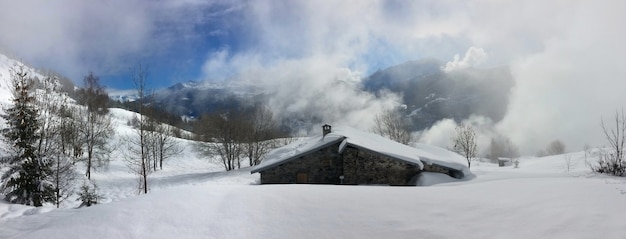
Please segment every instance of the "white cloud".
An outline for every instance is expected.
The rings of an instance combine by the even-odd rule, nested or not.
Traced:
[[[584,144],[601,145],[605,142],[601,134],[599,119],[611,117],[614,111],[625,107],[626,71],[622,64],[626,61],[626,47],[623,43],[626,39],[626,32],[621,23],[624,19],[623,12],[626,8],[626,4],[614,2],[591,2],[582,1],[571,5],[563,17],[563,11],[552,12],[556,16],[561,15],[562,25],[554,37],[544,37],[542,51],[521,56],[512,65],[512,71],[517,83],[512,93],[508,113],[505,118],[498,126],[499,130],[506,133],[521,146],[522,152],[533,153],[543,148],[551,141],[557,139],[562,140],[566,145],[568,150],[581,150]],[[570,15],[574,8],[575,15]],[[546,21],[548,25],[554,22]]]
[[[437,146],[445,148],[452,148],[454,145],[454,139],[456,136],[456,127],[459,125],[452,119],[442,119],[429,128],[417,133],[418,142]],[[467,119],[463,120],[461,124],[472,126],[476,134],[476,141],[478,148],[478,152],[479,156],[486,155],[491,139],[499,134],[495,129],[492,120],[482,116],[472,115]]]
[[[99,74],[113,74],[128,70],[129,67],[152,57],[161,56],[172,47],[189,37],[199,34],[192,24],[207,20],[199,18],[191,11],[202,12],[215,3],[211,1],[195,2],[191,1],[183,2],[178,1],[174,4],[169,2],[133,0],[87,1],[60,0],[56,1],[35,0],[33,1],[3,1],[0,11],[0,28],[3,32],[0,38],[0,49],[25,61],[41,67],[54,69],[76,80],[80,79],[90,70]]]
[[[375,115],[385,109],[393,108],[400,104],[399,96],[387,92],[378,96],[362,91],[357,83],[361,76],[360,72],[337,66],[341,65],[336,58],[329,58],[325,56],[294,60],[284,60],[277,62],[270,66],[249,68],[238,76],[241,81],[259,82],[261,86],[266,86],[269,93],[269,104],[277,115],[282,118],[300,118],[309,119],[319,123],[329,123],[335,125],[346,125],[368,131],[372,128]]]
[[[275,97],[275,103],[282,99],[291,103],[276,103],[284,110],[306,109],[320,111],[329,105],[319,102],[347,102],[340,97],[345,92],[333,88],[336,70],[345,68],[362,73],[370,69],[372,61],[383,59],[400,63],[404,60],[432,57],[441,59],[468,50],[463,57],[459,56],[445,66],[448,70],[478,65],[485,66],[510,65],[516,84],[511,93],[509,110],[505,119],[492,130],[504,133],[520,146],[523,153],[532,154],[556,138],[561,139],[571,149],[581,148],[584,143],[595,145],[603,143],[598,128],[600,117],[609,117],[613,110],[621,108],[626,100],[622,92],[626,87],[624,66],[626,31],[621,25],[626,3],[610,1],[599,2],[579,1],[478,1],[458,2],[441,1],[399,2],[344,1],[321,4],[306,2],[290,2],[286,4],[269,1],[254,1],[243,12],[254,33],[254,50],[241,53],[233,53],[232,58],[256,59],[253,67],[258,69],[269,68],[265,70],[267,78],[273,78],[286,89]],[[357,102],[369,102],[377,99],[353,91],[350,96],[358,96]],[[438,138],[431,132],[429,142],[442,142],[450,137],[445,135]],[[239,69],[246,69],[245,61],[229,60]],[[335,106],[328,115],[343,115]],[[323,89],[331,89],[328,94],[319,94]]]
[[[248,81],[259,81],[271,87],[270,104],[279,116],[298,116],[329,123],[347,125],[364,130],[371,130],[375,115],[383,110],[398,106],[401,102],[400,96],[386,92],[376,95],[361,91],[358,83],[370,68],[368,60],[383,58],[398,63],[424,55],[436,55],[432,49],[446,48],[451,42],[436,40],[448,36],[458,34],[460,28],[449,19],[456,19],[456,11],[431,14],[426,7],[442,7],[441,3],[435,2],[422,4],[409,2],[396,3],[381,1],[329,1],[324,3],[304,1],[277,2],[273,1],[253,1],[241,12],[249,27],[254,47],[242,52],[228,52],[226,58],[223,53],[211,54],[203,66],[205,78],[210,79],[224,71],[239,72],[238,79]],[[410,8],[410,12],[398,15],[395,11]],[[426,44],[415,39],[433,40]],[[450,49],[445,52],[456,52],[458,49]],[[379,49],[374,54],[372,49]],[[433,28],[431,23],[438,24]]]
[[[453,145],[452,141],[454,136],[456,135],[456,131],[457,123],[452,119],[444,119],[437,122],[432,126],[430,128],[423,131],[418,135],[418,142],[437,146],[445,148],[451,148]]]
[[[209,56],[203,67],[204,77],[213,79],[221,75],[240,74],[240,79],[269,81],[279,86],[273,100],[281,112],[305,111],[331,121],[343,121],[364,129],[377,110],[397,103],[398,96],[377,97],[349,87],[359,75],[364,75],[382,65],[429,57],[444,59],[467,50],[463,57],[459,56],[445,66],[451,69],[476,65],[485,66],[510,65],[516,82],[511,94],[509,110],[504,120],[496,123],[498,131],[505,133],[527,153],[533,153],[555,139],[560,139],[571,149],[579,149],[585,144],[598,145],[603,143],[598,124],[601,117],[609,118],[615,110],[625,107],[626,71],[626,30],[623,26],[626,1],[493,1],[475,0],[459,2],[453,1],[261,1],[237,2],[212,14],[204,14],[207,6],[230,3],[219,1],[154,2],[134,0],[127,1],[81,2],[63,0],[59,1],[14,1],[0,9],[0,48],[11,49],[24,58],[55,69],[69,69],[80,77],[89,69],[127,67],[134,58],[147,57],[171,46],[180,37],[208,32],[229,34],[233,32],[211,29],[195,29],[192,23],[210,22],[233,13],[235,18],[224,19],[225,24],[243,26],[240,45],[222,51],[201,53]],[[164,23],[173,30],[161,32],[159,27]]]
[[[462,60],[457,53],[454,57],[454,60],[446,63],[445,67],[443,67],[443,71],[452,71],[461,69],[465,69],[476,66],[482,63],[487,59],[487,55],[483,48],[479,48],[472,46],[467,51]]]
[[[467,9],[471,14],[463,24],[463,34],[475,46],[480,46],[490,53],[484,65],[510,65],[516,84],[511,92],[510,105],[506,116],[502,121],[497,123],[495,131],[510,137],[519,146],[523,154],[533,154],[547,145],[550,141],[558,139],[564,142],[569,150],[581,150],[584,144],[597,145],[605,144],[599,125],[602,117],[610,118],[616,109],[625,108],[626,70],[623,65],[626,60],[626,44],[626,30],[621,23],[625,20],[623,13],[626,9],[626,3],[619,1],[590,2],[586,1],[553,1],[549,2],[521,1],[471,1]],[[464,62],[461,58],[455,62]]]
[[[97,64],[106,67],[115,67],[113,63],[118,60],[121,54],[134,53],[142,49],[143,44],[147,39],[153,26],[147,21],[149,13],[139,1],[132,1],[84,2],[68,1],[13,1],[8,6],[4,5],[0,10],[0,28],[4,32],[0,38],[0,45],[14,52],[19,56],[43,66],[68,71],[72,74],[82,75]]]
[[[207,59],[204,63],[202,67],[202,72],[208,77],[213,74],[223,76],[227,74],[232,75],[227,73],[233,70],[231,69],[225,69],[229,67],[230,53],[228,49],[223,49],[218,51],[210,53]]]

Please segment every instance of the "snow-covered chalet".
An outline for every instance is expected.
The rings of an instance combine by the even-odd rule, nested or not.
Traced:
[[[266,159],[254,168],[250,173],[261,173],[261,184],[294,183],[327,184],[353,184],[414,185],[416,178],[423,172],[433,172],[446,174],[454,178],[463,178],[468,171],[461,156],[444,149],[424,144],[418,144],[414,147],[407,146],[377,135],[348,128],[343,128],[333,131],[329,125],[323,125],[323,134],[277,149],[267,155]]]

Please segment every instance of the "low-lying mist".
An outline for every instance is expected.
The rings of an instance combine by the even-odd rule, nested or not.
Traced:
[[[510,91],[504,116],[495,120],[480,114],[440,120],[421,132],[419,141],[444,145],[456,123],[472,123],[482,133],[480,145],[493,134],[506,136],[519,146],[522,154],[534,154],[553,140],[561,140],[569,151],[581,150],[584,145],[597,146],[605,144],[600,125],[602,119],[609,119],[626,105],[626,54],[625,1],[485,1],[481,0],[457,1],[191,1],[164,2],[160,1],[116,0],[105,3],[86,2],[78,4],[69,0],[53,2],[40,1],[15,1],[0,9],[0,28],[7,32],[0,37],[0,49],[9,49],[29,61],[55,69],[77,79],[88,69],[114,75],[137,61],[159,57],[177,59],[161,64],[165,66],[181,64],[197,73],[197,78],[182,80],[230,79],[234,77],[243,81],[269,86],[269,103],[278,117],[295,120],[307,118],[313,123],[301,125],[305,132],[321,123],[350,126],[364,130],[371,129],[375,115],[384,110],[404,104],[402,95],[389,92],[371,93],[362,89],[361,80],[377,70],[409,61],[434,58],[449,62],[442,69],[447,72],[463,69],[507,66],[515,82]],[[15,8],[32,12],[32,17],[23,17]]]
[[[319,134],[319,126],[325,123],[333,125],[344,125],[368,131],[373,127],[375,115],[384,110],[394,108],[402,104],[400,96],[391,92],[387,92],[380,94],[375,94],[362,90],[360,84],[361,73],[345,68],[337,67],[334,61],[330,59],[313,59],[293,61],[285,61],[274,66],[249,70],[240,76],[242,80],[252,79],[267,87],[268,103],[278,118],[285,120],[306,120],[299,130],[305,132],[312,131]]]

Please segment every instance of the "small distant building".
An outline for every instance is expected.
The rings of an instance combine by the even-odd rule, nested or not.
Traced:
[[[415,148],[395,142],[377,135],[346,128],[333,132],[330,125],[323,125],[323,134],[298,143],[278,149],[269,154],[262,162],[253,169],[251,173],[261,173],[261,184],[292,183],[333,184],[373,184],[396,185],[414,185],[415,178],[422,172],[434,172],[446,174],[455,178],[463,178],[467,169],[464,164],[462,157],[449,151],[437,147],[420,144]]]
[[[499,157],[498,159],[498,163],[499,167],[512,166],[513,162],[512,164],[512,160],[511,158]]]

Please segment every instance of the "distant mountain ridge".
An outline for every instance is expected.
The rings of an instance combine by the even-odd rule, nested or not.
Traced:
[[[480,115],[490,118],[496,122],[503,118],[508,105],[510,91],[515,83],[508,67],[497,67],[486,69],[469,68],[448,72],[441,70],[445,63],[432,59],[411,61],[376,72],[362,81],[364,89],[371,92],[378,92],[384,89],[403,94],[403,103],[407,105],[406,115],[412,120],[414,130],[426,128],[443,118],[452,118],[458,121],[465,119],[473,114]]]
[[[394,89],[401,85],[416,79],[422,78],[426,76],[435,74],[440,72],[440,69],[443,63],[435,59],[423,59],[425,60],[410,61],[381,70],[375,72],[371,75],[365,78],[362,83],[365,89],[371,91],[375,91],[383,88]]]
[[[402,95],[402,101],[407,107],[404,113],[410,123],[413,130],[419,130],[429,127],[436,122],[445,118],[452,118],[459,121],[468,117],[473,114],[482,115],[497,121],[501,120],[506,112],[510,90],[514,82],[508,67],[498,67],[486,69],[465,69],[448,72],[441,70],[445,63],[434,59],[425,59],[416,61],[410,61],[378,71],[363,79],[357,87],[362,90],[377,94],[383,91],[389,91]],[[257,103],[268,103],[271,87],[263,85],[233,81],[216,82],[212,81],[190,81],[176,84],[157,92],[151,96],[156,106],[170,113],[186,117],[198,117],[205,113],[226,110]],[[287,119],[282,119],[284,127],[295,129],[314,119],[297,118],[300,116],[310,115],[310,112],[295,112]]]
[[[402,95],[402,103],[407,106],[405,115],[410,122],[413,130],[425,129],[443,118],[452,118],[459,121],[473,114],[485,116],[496,122],[503,118],[509,102],[509,93],[515,84],[509,68],[505,66],[486,69],[471,68],[448,72],[441,70],[445,63],[434,59],[422,59],[424,60],[411,61],[379,70],[367,77],[363,78],[358,87],[362,90],[377,94],[382,91],[387,90]],[[265,85],[235,81],[216,82],[212,81],[190,81],[173,85],[152,95],[156,107],[181,117],[197,117],[205,113],[224,110],[257,103],[268,103],[272,87]],[[10,95],[10,68],[19,65],[19,61],[0,54],[0,102],[8,102]],[[287,119],[281,119],[286,128],[294,129],[309,124],[312,119],[298,118],[298,115],[311,115],[310,112],[294,113]],[[133,101],[137,99],[134,91],[112,91],[111,98],[120,101]],[[28,75],[41,80],[46,74],[34,68],[25,66]],[[68,79],[61,76],[62,84],[67,92],[73,92],[75,85]]]
[[[236,82],[226,83],[217,83],[209,81],[200,82],[194,81],[179,83],[157,92],[151,96],[156,106],[168,112],[179,115],[184,116],[198,117],[204,113],[223,110],[238,107],[244,104],[263,101],[265,93],[262,87],[250,84],[244,84]]]

